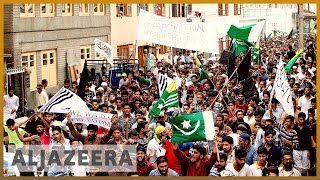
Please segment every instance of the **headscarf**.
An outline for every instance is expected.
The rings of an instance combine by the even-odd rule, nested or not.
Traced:
[[[161,126],[156,127],[155,132],[155,136],[154,137],[157,143],[160,143],[161,142],[160,138],[161,138],[160,134],[165,131],[165,127],[160,125]]]

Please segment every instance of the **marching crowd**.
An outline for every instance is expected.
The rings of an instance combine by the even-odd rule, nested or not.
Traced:
[[[107,78],[104,74],[100,82],[90,79],[85,88],[85,96],[81,97],[87,104],[91,111],[97,111],[112,114],[112,124],[109,130],[96,125],[72,123],[70,115],[66,114],[41,113],[30,109],[27,113],[28,119],[23,123],[17,124],[12,116],[6,119],[4,128],[5,134],[4,145],[14,144],[17,149],[23,149],[29,145],[46,145],[50,146],[61,145],[65,149],[74,149],[81,145],[135,144],[137,148],[136,160],[137,164],[136,172],[121,171],[117,172],[91,171],[90,167],[82,169],[78,164],[72,167],[52,166],[29,173],[20,172],[20,176],[168,176],[314,176],[316,171],[316,57],[315,40],[306,40],[303,54],[287,75],[294,107],[294,116],[287,114],[277,99],[270,97],[276,74],[276,66],[280,58],[286,63],[295,56],[298,46],[296,38],[278,37],[262,40],[260,49],[261,59],[258,63],[252,61],[249,71],[257,91],[249,94],[242,92],[245,87],[243,82],[238,80],[236,75],[228,77],[227,68],[217,61],[205,60],[202,53],[197,54],[208,74],[208,78],[198,81],[200,75],[191,51],[183,53],[177,51],[172,59],[155,61],[153,68],[145,67],[141,70],[134,69],[123,73],[118,87],[110,87]],[[170,121],[172,117],[201,111],[210,111],[214,112],[215,138],[211,141],[188,142],[177,144],[171,142],[172,128]],[[179,107],[164,109],[157,117],[148,117],[151,108],[160,97],[158,89],[157,78],[159,74],[164,74],[176,81],[178,85]],[[45,81],[37,87],[38,92],[37,96],[38,106],[44,105],[48,100]],[[76,93],[79,82],[75,81],[65,80],[64,87]],[[5,104],[16,102],[13,87],[5,97]],[[234,60],[236,67],[245,56],[245,52]],[[9,110],[7,114],[13,114],[18,109],[15,105],[13,110]],[[5,146],[5,151],[10,152],[15,151]],[[8,173],[8,168],[4,169],[4,173]]]

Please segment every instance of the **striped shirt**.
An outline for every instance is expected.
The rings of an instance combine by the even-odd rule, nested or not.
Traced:
[[[282,145],[284,151],[292,151],[292,150],[297,148],[299,144],[298,136],[296,131],[292,129],[288,132],[283,125],[281,128],[280,135],[283,143],[283,147]],[[284,140],[287,140],[292,143],[293,146],[289,145],[284,143]]]

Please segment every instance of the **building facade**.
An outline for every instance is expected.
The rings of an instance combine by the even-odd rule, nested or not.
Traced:
[[[70,78],[68,72],[68,64],[82,63],[87,59],[102,59],[101,55],[94,52],[94,39],[97,38],[110,44],[111,36],[110,9],[110,4],[9,4],[4,6],[4,53],[9,56],[4,60],[7,68],[27,67],[27,75],[26,82],[21,85],[21,83],[13,83],[16,89],[20,98],[26,98],[28,108],[34,108],[36,89],[37,84],[41,83],[42,79],[47,79],[48,83],[46,90],[48,94],[57,92],[63,85],[66,78]],[[9,77],[6,77],[8,82],[13,80]],[[7,83],[6,86],[11,85]]]
[[[147,49],[158,57],[158,59],[162,59],[164,54],[173,52],[173,56],[176,51],[186,51],[180,49],[168,47],[151,43],[136,41],[137,31],[137,26],[140,9],[143,9],[149,12],[174,20],[193,22],[213,22],[218,18],[226,17],[226,19],[230,18],[239,17],[242,13],[241,4],[110,4],[111,30],[111,45],[115,47],[113,53],[116,57],[125,59],[131,57],[137,59],[143,59],[143,50]],[[224,48],[228,46],[229,42],[228,38],[224,37],[220,39],[219,51],[222,52]]]

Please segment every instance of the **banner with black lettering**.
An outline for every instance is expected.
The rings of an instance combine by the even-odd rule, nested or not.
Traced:
[[[75,123],[79,123],[88,124],[86,125],[92,124],[103,127],[103,128],[110,129],[111,125],[111,121],[113,114],[109,113],[105,113],[94,111],[90,111],[74,110],[70,110],[70,113],[73,125]]]
[[[113,52],[113,47],[107,43],[104,42],[98,39],[95,39],[95,51],[103,55],[108,61],[112,66],[113,64],[113,55],[112,50]]]
[[[277,66],[277,71],[276,75],[273,89],[274,97],[282,104],[283,108],[284,111],[290,115],[294,115],[294,110],[290,88],[287,77],[286,72],[284,68],[283,62],[281,58]]]

